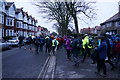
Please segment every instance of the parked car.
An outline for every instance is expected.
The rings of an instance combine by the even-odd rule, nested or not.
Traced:
[[[11,39],[7,41],[9,45],[10,44],[13,46],[19,46],[19,41],[18,37],[12,37]]]
[[[11,45],[7,43],[4,39],[0,39],[0,51],[3,50],[7,49],[11,49]]]

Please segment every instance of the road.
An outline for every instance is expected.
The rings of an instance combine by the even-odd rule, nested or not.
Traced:
[[[33,53],[31,53],[28,47],[27,47],[26,51],[22,46],[21,50],[20,48],[12,48],[11,50],[3,51],[2,54],[2,77],[5,78],[37,78],[46,60],[48,56],[48,54],[44,53],[46,52],[40,53],[36,55]]]

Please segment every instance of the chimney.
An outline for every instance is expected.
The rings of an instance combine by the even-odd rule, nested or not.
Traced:
[[[120,12],[120,2],[119,0],[118,4],[119,14]]]

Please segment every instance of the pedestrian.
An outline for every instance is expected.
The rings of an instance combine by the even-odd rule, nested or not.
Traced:
[[[33,49],[32,45],[33,43],[32,36],[30,34],[28,38],[29,42],[30,51],[33,53]]]
[[[71,55],[70,52],[71,54],[72,45],[72,41],[70,35],[67,39],[67,40],[65,44],[67,52],[67,60],[70,60],[71,59]]]
[[[86,58],[87,53],[90,57],[89,51],[90,52],[88,47],[89,45],[89,37],[86,33],[84,36],[86,37],[82,40],[83,52],[83,57],[82,62],[84,62]],[[91,47],[90,46],[90,48],[91,48]]]
[[[92,54],[91,55],[91,59],[93,60],[92,64],[95,64],[97,59],[96,55],[97,56],[96,54],[98,53],[97,50],[93,50]],[[97,47],[101,45],[101,41],[102,40],[98,39],[97,44],[95,47]]]
[[[39,38],[40,40],[40,48],[41,52],[43,52],[44,40],[43,36],[41,34]]]
[[[78,37],[77,34],[74,34],[74,40],[73,40],[71,52],[73,57],[74,65],[75,66],[77,66],[79,64],[78,55],[80,51],[80,50],[77,45],[78,45],[79,41],[77,38]]]
[[[55,39],[58,41],[57,50],[59,50],[61,40],[59,36]]]
[[[107,56],[107,44],[105,40],[105,37],[103,36],[100,37],[101,43],[101,45],[94,49],[97,50],[97,72],[94,73],[99,74],[101,75],[99,76],[106,77],[107,74],[106,69],[105,60]],[[100,74],[101,69],[103,69],[103,74]]]
[[[18,37],[19,41],[19,48],[21,48],[23,41],[23,37],[21,35]]]
[[[111,52],[111,46],[110,41],[109,34],[105,34],[105,36],[107,44],[107,54],[108,60],[105,61],[107,62],[112,66],[111,70],[114,70],[115,68],[115,66],[111,60],[112,57]]]
[[[49,48],[50,50],[50,39],[48,35],[45,37],[45,41],[46,45],[45,44],[46,48],[46,53],[50,51]]]
[[[118,66],[119,61],[120,63],[120,38],[117,38],[116,41],[117,44],[114,50],[116,54],[115,55],[116,59],[115,62],[117,68]]]
[[[39,52],[40,40],[38,36],[37,35],[34,39],[35,47],[35,54],[38,54]]]
[[[54,56],[54,52],[56,47],[58,43],[58,41],[57,40],[53,38],[52,43],[52,51]]]
[[[52,39],[53,41],[52,37],[50,37],[49,42],[49,52],[53,51],[52,50]]]
[[[25,40],[24,45],[24,49],[26,50],[27,49],[28,37],[28,35],[25,39],[24,37],[24,42]]]

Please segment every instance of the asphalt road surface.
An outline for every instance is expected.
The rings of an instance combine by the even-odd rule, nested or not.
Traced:
[[[45,49],[42,53],[40,51],[39,54],[36,55],[35,53],[31,53],[29,48],[27,45],[27,49],[24,49],[24,47],[20,48],[22,49],[18,48],[12,48],[11,50],[7,50],[2,52],[2,77],[5,78],[37,78],[40,73],[41,70],[48,56],[49,55],[45,53]]]

